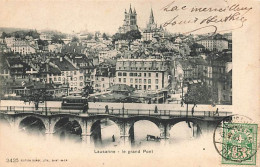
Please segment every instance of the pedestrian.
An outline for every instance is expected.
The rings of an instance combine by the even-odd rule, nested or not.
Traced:
[[[158,113],[158,109],[156,104],[155,107],[154,113]]]
[[[115,136],[113,134],[112,138],[112,142],[115,142]]]
[[[86,113],[88,109],[88,104],[85,104],[83,107],[83,113]]]
[[[217,107],[215,115],[218,115],[219,116],[218,108]]]
[[[188,127],[191,128],[190,122],[188,121],[187,120]]]
[[[192,109],[191,113],[192,111],[192,117],[194,113],[194,109],[195,105],[194,107],[193,105]]]
[[[108,114],[109,114],[109,109],[107,104],[105,107],[105,113]]]
[[[181,107],[185,106],[184,105],[184,102],[182,98],[181,100]]]
[[[39,107],[39,103],[37,101],[36,105],[36,109],[37,111]]]

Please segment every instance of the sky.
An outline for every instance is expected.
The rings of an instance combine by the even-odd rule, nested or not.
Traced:
[[[85,30],[92,32],[96,31],[105,32],[112,34],[116,32],[123,23],[125,9],[129,10],[130,5],[137,10],[137,23],[140,28],[145,28],[149,18],[151,8],[153,8],[155,20],[159,25],[178,15],[178,18],[194,20],[195,14],[180,10],[177,12],[164,12],[162,8],[173,1],[154,0],[152,1],[143,0],[135,1],[119,1],[115,0],[97,1],[81,1],[73,0],[75,1],[59,0],[54,1],[40,0],[21,0],[17,1],[11,0],[0,0],[0,27],[26,28],[39,30],[46,29],[56,30],[67,33],[77,32]],[[208,0],[204,4],[197,0],[192,0],[187,3],[188,0],[175,0],[175,3],[179,8],[186,5],[189,9],[192,6],[212,6],[213,0]],[[189,25],[167,26],[167,30],[171,32],[178,32],[189,31],[197,27],[193,24],[187,24]],[[228,6],[226,0],[219,0],[219,3],[214,3],[214,6]],[[205,13],[196,14],[202,16],[206,14]],[[211,27],[208,31],[212,31]]]

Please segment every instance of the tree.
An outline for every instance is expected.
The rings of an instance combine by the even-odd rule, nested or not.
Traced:
[[[38,41],[38,45],[45,46],[49,45],[48,44],[48,42],[44,40],[39,39]]]
[[[3,32],[2,33],[1,39],[2,37],[3,39],[6,38],[11,37],[11,35],[7,33]]]
[[[89,94],[93,94],[93,90],[94,90],[92,86],[87,85],[87,87],[86,85],[83,89],[84,91],[83,92],[83,96],[88,97]]]
[[[56,34],[54,34],[51,39],[51,43],[64,44],[64,41],[63,41],[61,36]]]
[[[141,39],[141,34],[139,30],[130,30],[132,31],[128,31],[125,35],[126,35],[126,40],[132,41],[137,39]]]
[[[71,41],[72,42],[79,42],[79,38],[75,36],[74,36]]]
[[[38,41],[39,49],[42,50],[43,50],[45,46],[48,46],[48,41],[43,40],[39,39]]]
[[[106,33],[103,33],[102,37],[104,40],[108,40],[108,35],[107,37]]]
[[[94,35],[89,33],[86,39],[89,40],[93,39],[93,37]]]
[[[185,96],[185,102],[189,104],[210,104],[212,100],[212,92],[210,88],[204,83],[205,84],[198,84],[200,83],[196,84],[189,85],[188,93]]]
[[[27,33],[25,34],[29,36],[30,36],[34,39],[36,39],[40,37],[40,34],[35,30],[36,31],[31,30]]]

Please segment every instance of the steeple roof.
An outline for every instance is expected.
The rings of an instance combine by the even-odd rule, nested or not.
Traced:
[[[149,21],[149,24],[154,24],[154,17],[152,7],[151,10]]]
[[[131,5],[130,3],[129,14],[130,14],[134,13],[132,11]]]

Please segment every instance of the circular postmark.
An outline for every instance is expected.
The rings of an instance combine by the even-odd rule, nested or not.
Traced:
[[[237,163],[242,164],[255,164],[256,159],[257,145],[257,130],[258,126],[251,118],[241,115],[232,115],[226,117],[219,122],[214,131],[213,138],[214,145],[217,151],[222,157],[222,163],[227,164]]]

